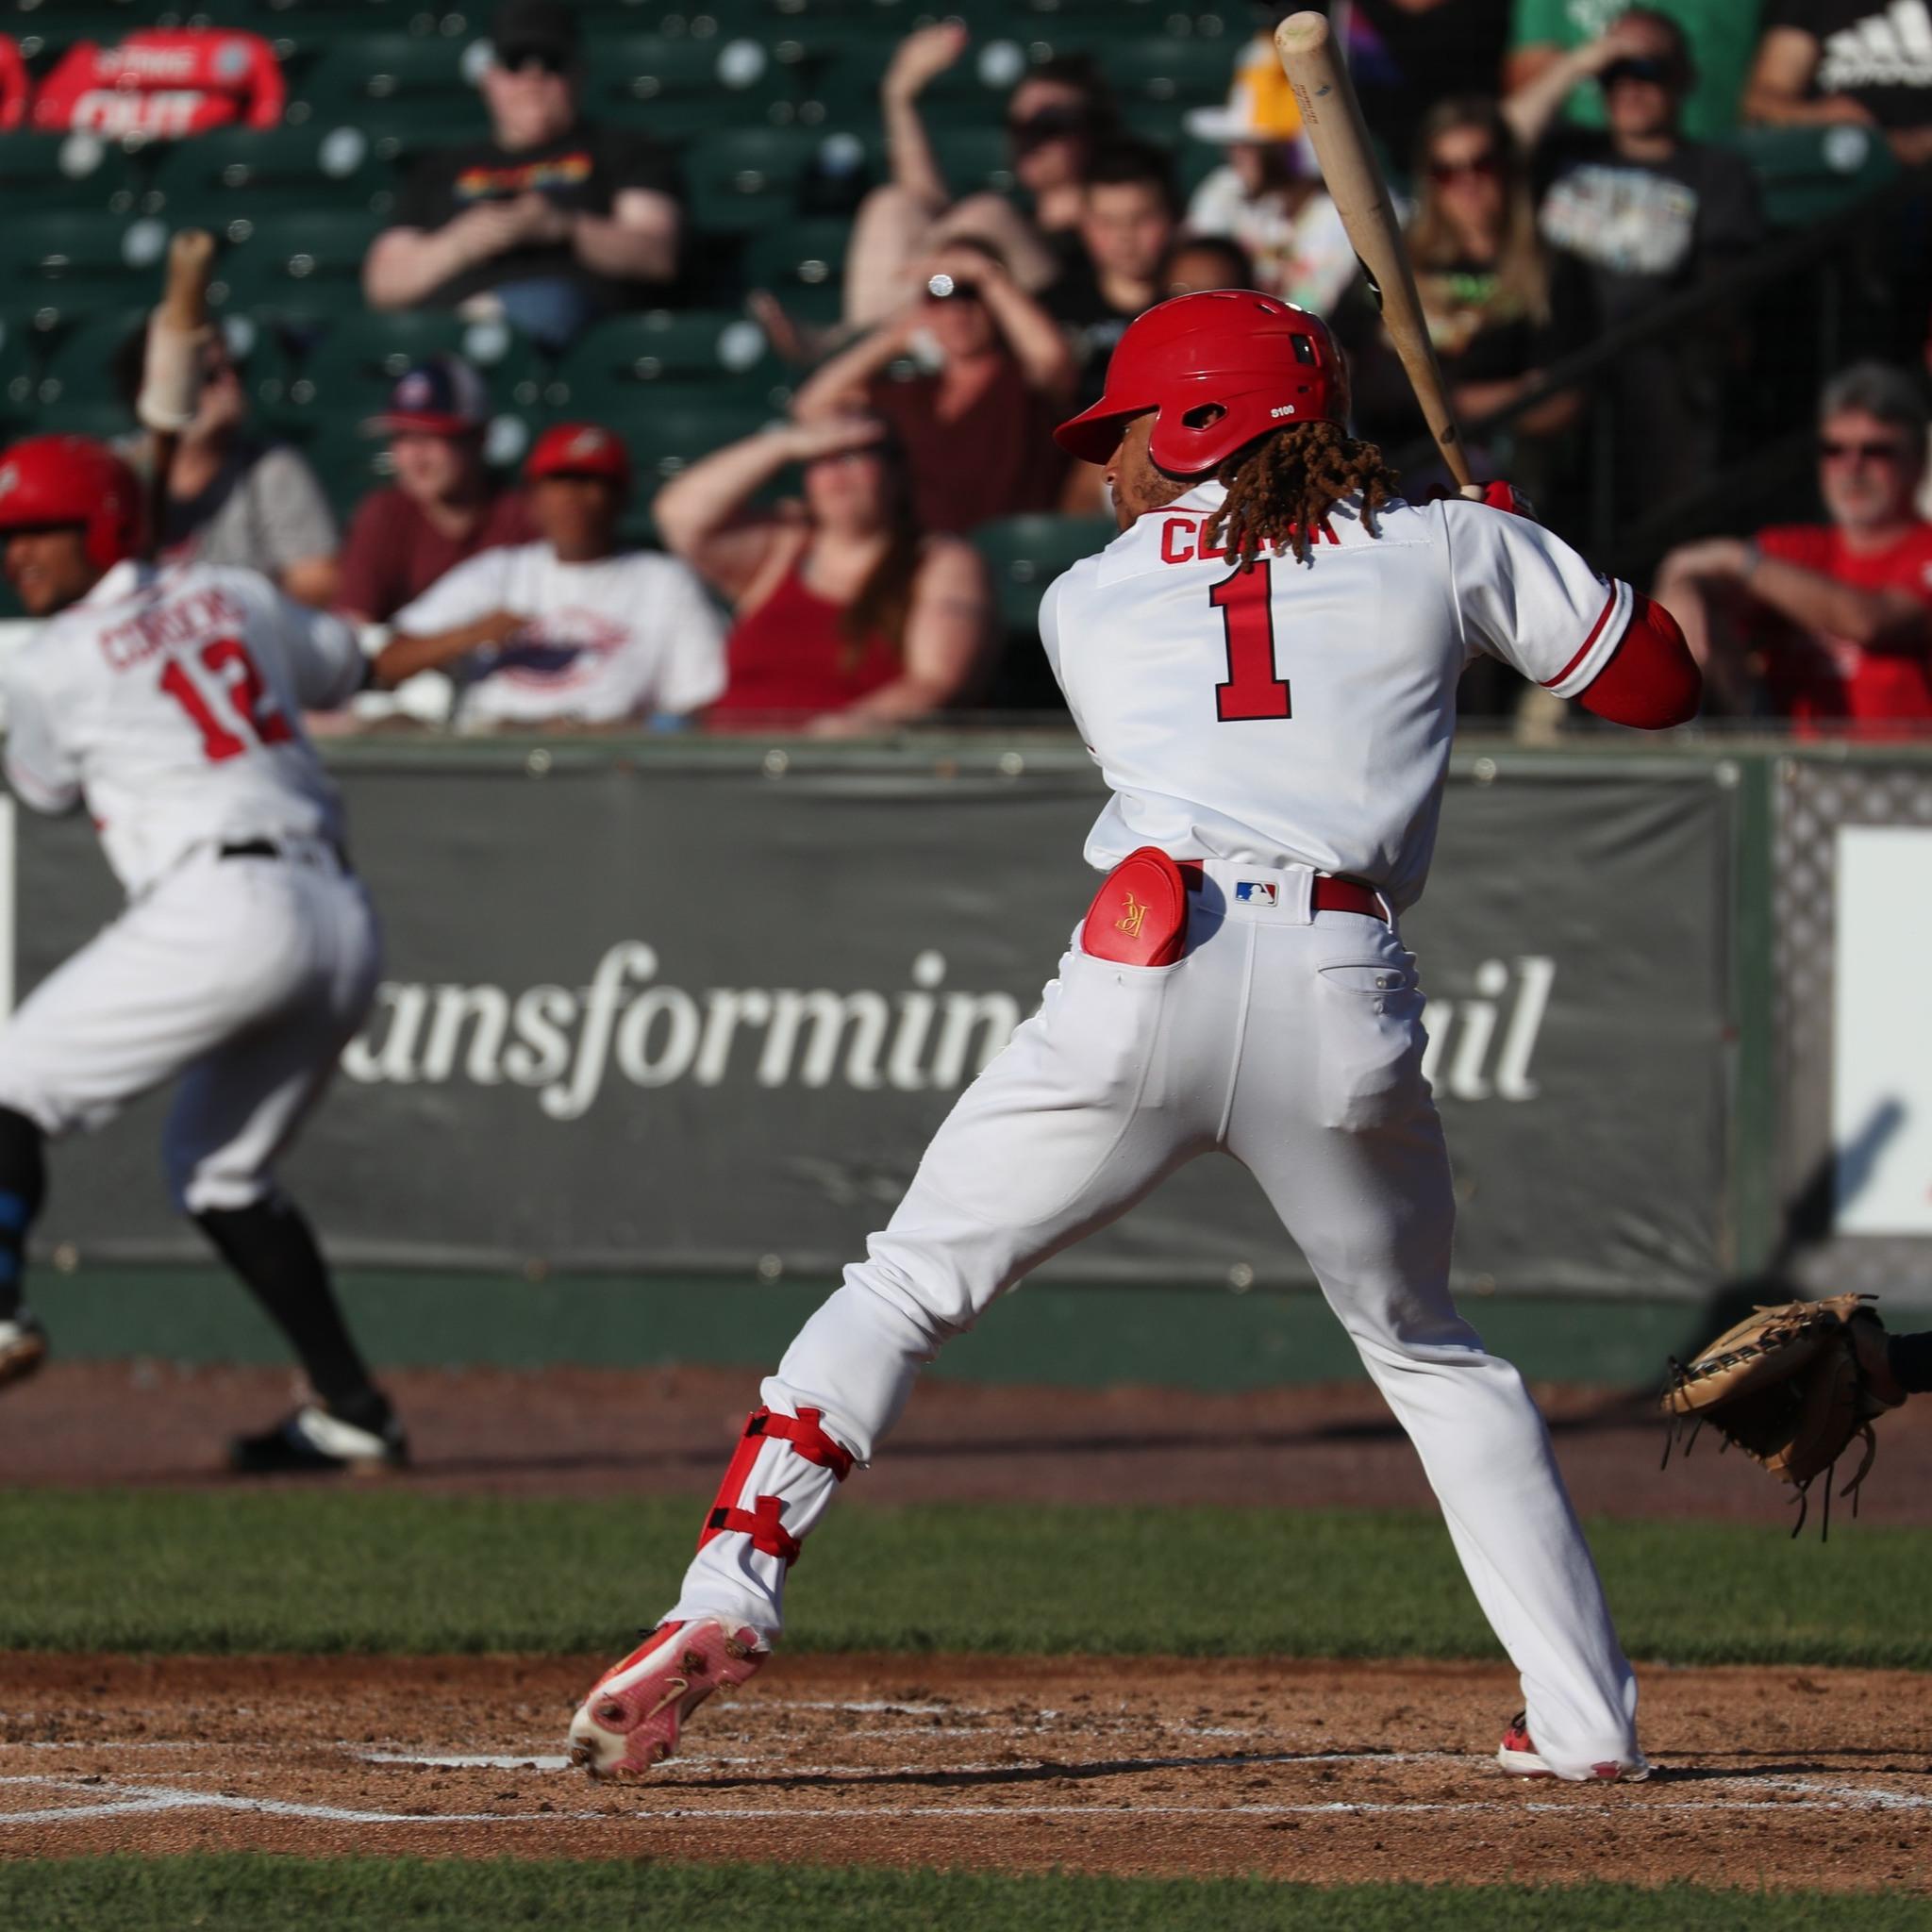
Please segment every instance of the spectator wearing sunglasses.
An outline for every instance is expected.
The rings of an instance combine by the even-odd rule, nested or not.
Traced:
[[[899,44],[884,74],[880,94],[891,178],[866,197],[856,216],[846,264],[844,319],[866,327],[895,313],[916,291],[918,263],[959,238],[984,241],[997,250],[1016,283],[1036,294],[1058,277],[1063,263],[1053,243],[1077,227],[1083,209],[1082,187],[1092,153],[1117,127],[1113,96],[1096,66],[1083,55],[1062,56],[1029,67],[1008,97],[1005,123],[1015,191],[1010,196],[990,191],[959,192],[942,170],[920,104],[925,89],[966,56],[971,35],[959,22],[950,21],[917,30]]]
[[[962,533],[994,518],[1054,508],[1066,463],[1052,440],[1052,428],[1070,409],[1078,372],[1067,339],[1055,320],[1023,290],[990,245],[964,238],[919,265],[918,292],[881,325],[823,365],[794,396],[791,414],[803,425],[865,412],[883,420],[905,455],[917,523],[927,532]]]
[[[1543,182],[1539,225],[1548,244],[1584,268],[1598,325],[1607,331],[1633,321],[1662,301],[1721,274],[1753,250],[1763,233],[1757,184],[1746,160],[1731,151],[1684,138],[1679,115],[1694,76],[1683,30],[1674,20],[1649,8],[1627,10],[1606,33],[1506,101],[1504,110],[1524,146],[1533,146]],[[1636,515],[1658,508],[1660,478],[1673,493],[1691,490],[1715,467],[1728,330],[1714,326],[1643,343],[1617,358],[1608,372],[1614,396],[1619,513]],[[1606,130],[1549,129],[1565,94],[1586,75],[1595,75],[1607,110]]]
[[[1666,557],[1654,593],[1676,617],[1707,675],[1707,705],[1735,712],[1770,711],[1804,724],[1852,722],[1874,731],[1932,722],[1932,526],[1919,517],[1913,501],[1925,463],[1927,415],[1920,384],[1906,371],[1868,362],[1848,370],[1828,383],[1820,401],[1818,486],[1828,522],[1765,528],[1750,539],[1717,538],[1683,546]]]
[[[1745,81],[1757,48],[1758,6],[1752,0],[1658,0],[1656,10],[1668,16],[1684,30],[1697,71],[1681,108],[1684,133],[1695,140],[1720,140],[1737,128]],[[1607,35],[1629,0],[1515,0],[1503,72],[1505,94],[1517,94],[1566,58]],[[1606,122],[1604,99],[1590,72],[1581,72],[1561,104],[1563,118],[1568,125],[1601,129]],[[1884,0],[1867,0],[1875,9]]]
[[[1466,426],[1510,406],[1542,382],[1546,369],[1583,341],[1589,323],[1589,296],[1577,263],[1548,252],[1538,234],[1535,201],[1514,137],[1491,98],[1471,96],[1441,102],[1424,117],[1418,135],[1412,170],[1418,197],[1406,235],[1429,330],[1457,415]],[[1365,434],[1391,447],[1422,438],[1427,428],[1364,284],[1357,283],[1338,323],[1356,362],[1355,405]],[[1541,502],[1548,492],[1523,441],[1547,436],[1574,420],[1580,399],[1568,391],[1539,406],[1518,422],[1508,470]]]
[[[577,93],[578,26],[574,9],[559,0],[506,0],[492,22],[492,57],[480,83],[492,131],[490,140],[425,156],[397,199],[394,223],[376,237],[364,264],[364,294],[374,308],[454,308],[467,313],[500,315],[549,346],[563,345],[600,312],[623,305],[635,291],[670,284],[677,273],[681,217],[675,171],[666,153],[643,134],[597,127],[579,119]]]

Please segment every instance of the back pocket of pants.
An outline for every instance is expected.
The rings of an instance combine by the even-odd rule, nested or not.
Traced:
[[[1318,969],[1317,1061],[1319,1115],[1324,1126],[1348,1132],[1370,1131],[1406,1118],[1427,1095],[1421,1069],[1425,1038],[1422,1022],[1424,1001],[1412,966],[1388,959],[1333,964]]]

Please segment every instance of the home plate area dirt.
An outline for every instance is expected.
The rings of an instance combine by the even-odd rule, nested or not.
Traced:
[[[1644,1784],[1582,1787],[1503,1778],[1490,1758],[1514,1698],[1509,1674],[1488,1665],[780,1657],[736,1698],[712,1700],[687,1731],[686,1753],[643,1784],[600,1787],[564,1765],[561,1732],[596,1660],[303,1658],[139,1660],[17,1655],[0,1660],[0,1857],[244,1849],[296,1853],[652,1857],[1203,1874],[1252,1872],[1312,1881],[1610,1879],[1932,1890],[1932,1716],[1925,1679],[1907,1674],[1733,1669],[1645,1672],[1646,1730],[1658,1772]]]

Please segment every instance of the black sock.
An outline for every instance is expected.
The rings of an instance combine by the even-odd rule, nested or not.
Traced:
[[[390,1417],[390,1404],[373,1385],[367,1366],[347,1330],[325,1261],[308,1224],[294,1204],[275,1195],[242,1209],[209,1209],[194,1217],[219,1252],[255,1295],[291,1342],[317,1395],[337,1416],[378,1432]]]
[[[0,1106],[0,1320],[10,1320],[18,1314],[23,1304],[26,1239],[44,1197],[43,1133],[37,1124],[19,1112]]]
[[[1895,1335],[1889,1337],[1888,1359],[1893,1374],[1907,1392],[1925,1392],[1932,1390],[1932,1330]]]

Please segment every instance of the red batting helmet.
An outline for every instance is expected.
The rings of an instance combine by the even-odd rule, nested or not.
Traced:
[[[27,439],[0,454],[0,532],[14,528],[77,525],[83,528],[86,556],[102,572],[139,552],[142,522],[141,488],[131,468],[106,446],[75,434],[50,434]]]
[[[1158,411],[1149,448],[1159,468],[1183,476],[1209,471],[1260,434],[1310,419],[1344,423],[1348,399],[1344,365],[1325,324],[1313,313],[1256,291],[1206,291],[1170,299],[1142,313],[1124,331],[1111,356],[1102,399],[1055,430],[1057,442],[1078,458],[1102,464],[1114,453],[1125,419],[1151,409]]]
[[[560,424],[545,431],[533,447],[525,464],[525,480],[533,482],[549,475],[598,476],[627,491],[631,477],[629,458],[622,438],[602,426],[580,424]]]

